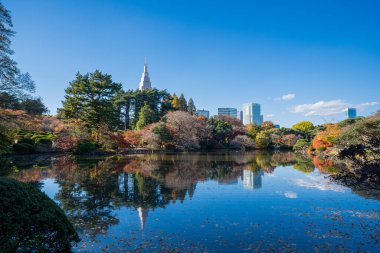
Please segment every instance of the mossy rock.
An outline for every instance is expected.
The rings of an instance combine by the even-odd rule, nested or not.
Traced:
[[[62,210],[45,194],[41,192],[36,184],[26,183],[22,183],[12,179],[0,177],[0,238],[1,252],[71,252],[71,243],[80,240],[74,228],[67,218]]]

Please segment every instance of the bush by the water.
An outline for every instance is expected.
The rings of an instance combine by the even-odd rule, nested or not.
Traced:
[[[71,242],[79,241],[78,235],[62,210],[47,196],[39,190],[37,185],[19,182],[12,179],[0,178],[0,238],[1,252],[71,252]]]
[[[37,153],[34,143],[33,145],[28,143],[18,143],[13,145],[13,149],[16,153],[21,154],[32,154]]]
[[[80,154],[87,154],[96,151],[98,148],[98,144],[92,141],[85,141],[83,142],[78,144],[75,150],[75,153]]]

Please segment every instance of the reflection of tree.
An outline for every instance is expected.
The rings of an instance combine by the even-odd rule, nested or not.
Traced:
[[[114,208],[112,202],[117,191],[117,179],[114,173],[112,163],[112,159],[101,161],[91,161],[87,160],[83,163],[79,163],[75,171],[70,170],[68,175],[58,178],[60,189],[55,198],[60,201],[60,205],[66,212],[71,221],[75,224],[77,229],[90,235],[94,236],[98,233],[105,233],[109,227],[118,223],[117,219],[112,212]],[[60,160],[53,164],[57,169],[62,168],[59,162],[63,162],[68,167],[72,167],[68,160]],[[77,164],[72,159],[73,164]]]
[[[51,158],[47,169],[33,168],[16,172],[11,172],[11,176],[22,181],[39,180],[46,178],[55,178],[59,186],[59,191],[55,197],[67,214],[69,218],[75,225],[78,231],[93,236],[99,233],[106,233],[108,228],[119,222],[113,211],[121,207],[129,207],[137,210],[143,228],[148,217],[149,210],[165,207],[171,203],[182,203],[187,197],[191,199],[194,194],[197,182],[211,179],[216,180],[220,183],[235,183],[247,170],[246,181],[250,188],[260,188],[263,172],[270,173],[278,166],[285,166],[293,164],[295,168],[307,172],[313,169],[311,163],[305,158],[300,158],[291,152],[240,152],[236,153],[205,153],[177,154],[171,155],[163,154],[133,155],[124,157],[92,158],[84,158],[78,159],[72,156],[61,156]]]
[[[305,173],[310,173],[314,171],[315,167],[311,160],[306,157],[302,156],[303,155],[299,155],[297,156],[296,157],[296,163],[292,166],[296,169]]]

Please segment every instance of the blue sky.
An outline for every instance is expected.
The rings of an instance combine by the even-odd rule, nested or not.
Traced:
[[[153,86],[193,98],[198,109],[208,109],[214,115],[219,107],[234,107],[240,109],[243,103],[256,102],[261,104],[264,118],[287,127],[301,120],[310,120],[316,123],[342,120],[345,116],[343,110],[348,106],[359,106],[358,115],[368,115],[380,109],[380,28],[379,1],[290,1],[214,1],[194,0],[190,1],[142,0],[57,0],[53,1],[39,0],[3,0],[3,4],[11,11],[16,35],[13,40],[14,57],[22,70],[30,73],[37,84],[37,92],[53,114],[61,104],[65,89],[78,71],[84,73],[98,69],[113,76],[114,81],[123,83],[124,89],[137,88],[146,56]]]

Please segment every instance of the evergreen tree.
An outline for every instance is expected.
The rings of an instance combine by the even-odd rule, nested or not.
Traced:
[[[187,102],[183,94],[181,94],[181,96],[179,98],[179,110],[182,111],[188,111]]]
[[[46,106],[42,103],[41,98],[35,98],[37,99],[31,98],[27,98],[20,102],[20,109],[24,110],[25,111],[29,114],[36,115],[41,115],[46,113],[49,111]]]
[[[143,107],[141,109],[139,113],[139,117],[138,120],[136,124],[136,129],[139,130],[143,129],[146,126],[150,124],[155,122],[155,116],[156,116],[154,112],[146,102]]]
[[[172,96],[165,90],[160,92],[162,100],[161,99],[160,111],[159,116],[160,118],[167,114],[168,112],[174,110],[172,103]]]
[[[192,98],[190,98],[188,102],[188,107],[187,109],[189,110],[187,110],[191,115],[195,115],[196,112],[196,108],[194,102]]]
[[[117,127],[120,121],[116,99],[116,95],[121,89],[121,84],[112,82],[111,75],[103,74],[97,70],[95,72],[82,75],[78,73],[75,80],[71,82],[69,87],[65,90],[66,94],[63,103],[63,107],[59,112],[60,116],[66,119],[81,119],[90,128],[99,129],[100,125],[105,125],[111,128]]]
[[[174,110],[178,110],[180,109],[180,105],[179,101],[178,96],[174,93],[172,97],[172,106]]]
[[[0,92],[4,92],[9,94],[13,94],[20,95],[25,92],[34,92],[35,88],[35,85],[28,73],[21,74],[16,62],[10,57],[15,53],[11,48],[11,37],[13,37],[15,33],[12,29],[13,26],[12,19],[8,10],[7,10],[0,1]]]

